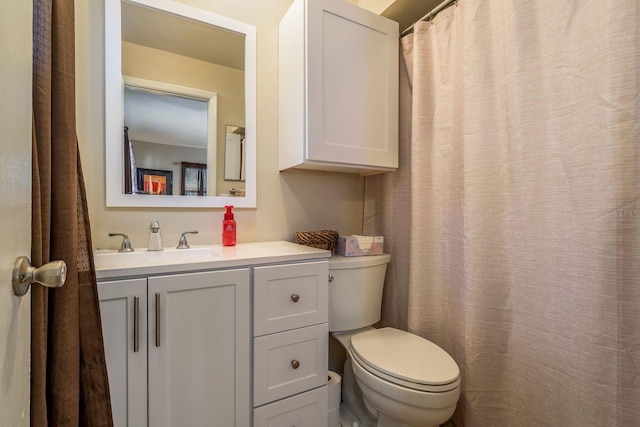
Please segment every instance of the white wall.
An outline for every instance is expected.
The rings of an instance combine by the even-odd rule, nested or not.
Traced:
[[[254,25],[257,29],[257,85],[258,209],[236,210],[239,242],[278,240],[294,240],[294,232],[300,230],[333,229],[342,234],[360,233],[362,226],[363,192],[363,179],[348,175],[307,172],[278,172],[277,62],[278,48],[277,42],[278,22],[293,0],[189,0],[184,3]],[[107,236],[110,231],[128,233],[135,247],[143,247],[147,244],[149,223],[153,217],[159,220],[162,228],[165,245],[177,244],[180,232],[197,228],[201,234],[190,239],[191,244],[221,243],[222,209],[155,209],[109,208],[105,206],[104,159],[104,2],[95,0],[76,0],[76,75],[78,124],[77,128],[86,184],[94,246],[98,248],[118,248],[119,240]]]

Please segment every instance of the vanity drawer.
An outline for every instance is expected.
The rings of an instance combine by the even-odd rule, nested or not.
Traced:
[[[269,404],[254,410],[254,427],[289,427],[293,426],[308,427],[327,427],[328,418],[328,394],[327,387],[325,386],[320,388]]]
[[[254,336],[258,336],[328,322],[328,261],[321,261],[286,265],[257,267],[254,270]]]
[[[254,406],[258,406],[326,384],[328,367],[327,359],[328,349],[328,323],[317,325],[256,338],[254,342]]]

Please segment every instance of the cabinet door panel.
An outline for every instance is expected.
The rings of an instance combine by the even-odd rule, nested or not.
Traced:
[[[307,83],[308,99],[308,160],[357,164],[387,168],[398,168],[397,138],[398,32],[396,23],[340,1],[308,2],[308,79]]]
[[[112,409],[115,427],[147,427],[147,322],[147,283],[146,279],[134,279],[100,283],[98,287],[105,352],[111,397]],[[136,335],[138,346],[134,346]],[[139,310],[136,318],[136,309]],[[137,326],[135,320],[139,320]]]
[[[149,420],[151,426],[198,426],[203,425],[240,426],[249,424],[250,405],[249,386],[250,377],[249,346],[250,340],[249,317],[249,269],[154,277],[149,279]]]

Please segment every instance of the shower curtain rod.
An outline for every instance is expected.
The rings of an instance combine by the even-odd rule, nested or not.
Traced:
[[[457,3],[457,0],[445,0],[437,6],[431,10],[418,21],[416,22],[425,21],[430,21],[440,12],[453,4]],[[414,27],[415,23],[400,33],[400,38],[412,32]]]

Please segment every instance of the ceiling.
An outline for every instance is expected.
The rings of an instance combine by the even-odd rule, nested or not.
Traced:
[[[401,33],[406,29],[425,16],[431,10],[443,1],[441,0],[396,0],[380,14],[399,23],[399,28]]]

